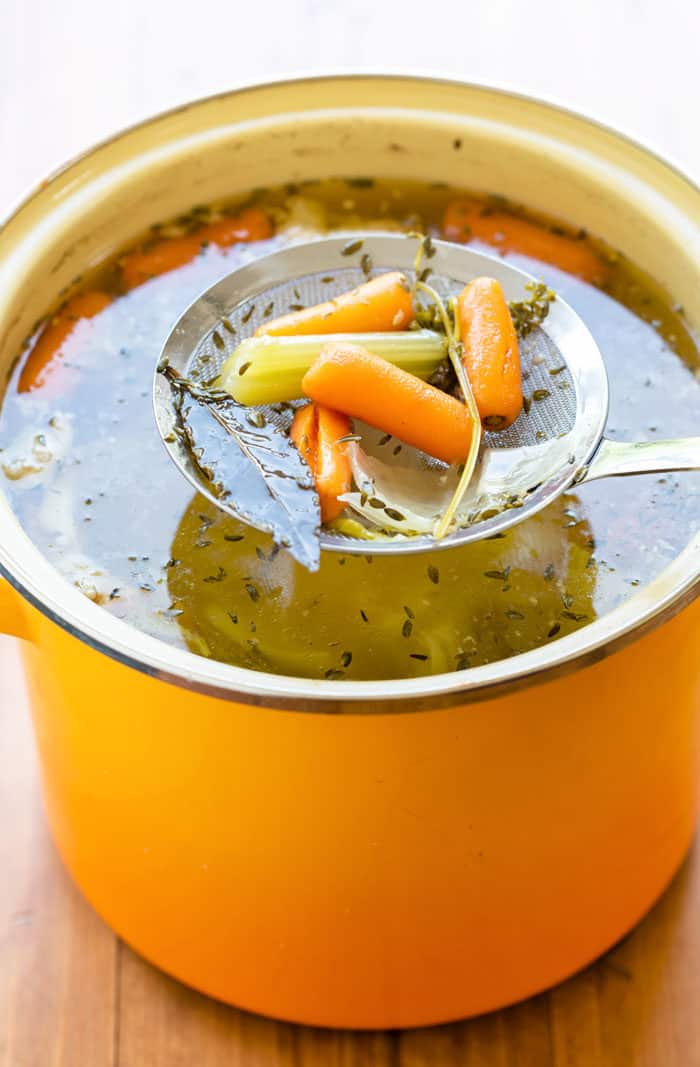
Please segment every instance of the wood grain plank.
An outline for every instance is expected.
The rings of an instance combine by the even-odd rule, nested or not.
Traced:
[[[49,840],[41,808],[31,730],[16,650],[8,639],[0,638],[0,813],[3,821],[0,836],[0,1067],[113,1067],[115,968],[115,938],[81,898],[63,870]]]
[[[118,1067],[224,1067],[343,1067],[394,1067],[396,1038],[390,1034],[355,1034],[300,1027],[265,1019],[222,1005],[184,987],[156,970],[127,948],[123,946],[120,991],[120,1027]]]

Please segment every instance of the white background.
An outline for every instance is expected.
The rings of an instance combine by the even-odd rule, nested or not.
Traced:
[[[151,0],[0,0],[0,212],[58,162],[126,123],[179,102],[246,82],[269,79],[291,73],[336,70],[424,70],[465,79],[514,86],[522,91],[550,97],[592,113],[671,154],[688,169],[700,172],[700,0],[422,0]]]

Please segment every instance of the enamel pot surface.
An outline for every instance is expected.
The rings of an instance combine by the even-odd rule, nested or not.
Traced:
[[[92,905],[126,941],[156,965],[202,991],[247,1009],[295,1021],[350,1027],[402,1027],[444,1021],[500,1007],[549,986],[593,959],[633,927],[667,885],[690,844],[696,826],[700,751],[700,533],[657,578],[615,611],[544,649],[454,675],[386,682],[320,682],[262,674],[211,662],[149,638],[104,612],[67,583],[30,542],[0,497],[0,630],[22,637],[49,821],[64,862]],[[303,80],[257,87],[201,101],[138,126],[97,147],[43,183],[0,229],[0,370],[4,376],[33,323],[74,277],[157,221],[192,205],[265,184],[352,172],[443,181],[505,194],[600,233],[664,283],[700,327],[700,191],[670,165],[610,130],[546,104],[488,89],[427,79],[363,76]]]

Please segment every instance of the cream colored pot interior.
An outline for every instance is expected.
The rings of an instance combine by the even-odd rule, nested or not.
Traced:
[[[202,101],[143,124],[107,142],[70,165],[36,190],[0,232],[0,373],[3,377],[35,322],[77,276],[154,223],[201,202],[245,192],[253,187],[334,175],[368,175],[445,181],[459,186],[500,193],[599,233],[657,279],[685,308],[691,323],[700,328],[700,193],[686,178],[645,150],[601,126],[544,104],[481,88],[421,79],[366,77],[342,77],[265,86]],[[637,617],[651,617],[661,600],[674,597],[679,585],[678,566],[656,594],[646,591]],[[697,574],[699,550],[696,542],[680,572]],[[611,638],[610,620],[587,627],[600,641]],[[630,631],[635,622],[627,613],[622,628]]]
[[[0,315],[6,324],[0,339],[4,359],[13,354],[37,318],[75,276],[151,225],[199,202],[242,193],[254,187],[323,176],[365,174],[431,180],[500,193],[600,233],[669,289],[696,325],[700,324],[700,222],[692,188],[665,164],[603,128],[541,104],[476,88],[410,80],[357,78],[264,87],[201,102],[130,131],[73,164],[34,198],[0,235]]]

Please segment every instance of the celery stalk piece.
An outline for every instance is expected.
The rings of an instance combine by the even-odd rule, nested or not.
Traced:
[[[302,385],[303,376],[318,356],[322,347],[329,342],[360,344],[370,351],[420,378],[427,379],[447,353],[445,337],[431,329],[381,333],[253,337],[242,341],[223,366],[215,387],[225,390],[239,403],[250,405],[262,405],[298,399],[303,396]]]

